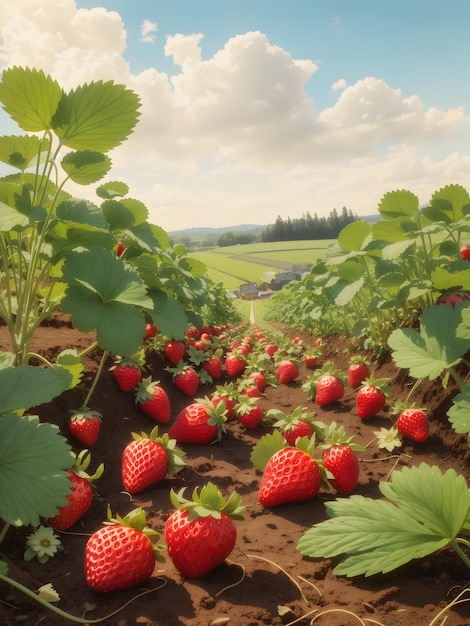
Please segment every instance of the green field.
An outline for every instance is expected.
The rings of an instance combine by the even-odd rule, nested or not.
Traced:
[[[222,283],[227,290],[233,290],[238,288],[239,284],[246,282],[256,282],[260,285],[262,276],[267,272],[279,272],[294,267],[309,267],[325,256],[327,249],[334,240],[308,240],[303,241],[258,243],[215,248],[207,251],[193,252],[189,255],[203,262],[208,269],[208,276],[217,283]]]

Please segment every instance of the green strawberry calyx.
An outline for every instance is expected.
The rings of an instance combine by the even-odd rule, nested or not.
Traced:
[[[70,410],[70,421],[72,422],[78,420],[87,419],[92,420],[97,417],[101,422],[103,416],[97,411],[92,410],[86,407],[79,410]]]
[[[208,417],[207,424],[210,426],[217,426],[217,440],[221,441],[222,436],[226,431],[225,424],[227,420],[227,408],[224,402],[220,402],[215,404],[207,397],[196,399],[195,404],[200,404],[205,407]]]
[[[135,395],[135,404],[144,403],[148,400],[152,400],[155,392],[155,388],[160,384],[160,380],[152,380],[151,376],[145,378],[138,384]]]
[[[134,440],[147,440],[159,444],[164,448],[168,458],[168,466],[167,473],[169,476],[173,476],[179,468],[186,467],[187,463],[183,459],[186,453],[176,448],[177,440],[175,439],[170,439],[167,433],[165,433],[160,437],[158,434],[158,425],[156,425],[149,434],[142,431],[141,433],[132,432],[131,435]]]
[[[115,361],[115,363],[110,369],[110,371],[114,370],[118,365],[121,367],[129,366],[134,367],[137,369],[142,370],[145,364],[145,354],[143,350],[139,350],[138,352],[131,356],[118,356]]]
[[[146,515],[144,510],[140,507],[133,510],[123,517],[118,514],[113,516],[110,506],[108,504],[107,513],[107,521],[104,522],[105,525],[112,525],[117,524],[137,530],[143,533],[151,542],[156,561],[165,562],[165,557],[160,553],[165,550],[165,546],[157,543],[160,538],[160,533],[147,525]]]
[[[387,397],[390,391],[390,387],[386,384],[389,382],[390,378],[376,378],[372,375],[371,375],[365,379],[362,384],[362,387],[368,387],[366,386],[374,387],[378,389]]]
[[[210,482],[201,488],[195,487],[192,493],[191,499],[185,498],[183,494],[186,488],[184,487],[176,493],[172,488],[170,491],[170,498],[173,505],[176,509],[183,509],[188,511],[188,520],[191,521],[200,517],[207,517],[211,516],[215,519],[220,519],[223,512],[233,519],[243,519],[246,511],[245,507],[241,505],[241,496],[235,491],[226,499],[214,483]]]
[[[315,433],[317,439],[323,439],[323,432],[325,425],[321,422],[315,421],[315,413],[310,411],[306,407],[298,406],[294,410],[288,414],[276,408],[267,410],[266,417],[275,420],[273,427],[282,430],[280,431],[290,430],[297,426],[302,422],[306,422],[311,425]]]
[[[354,452],[365,452],[366,450],[363,446],[353,443],[354,436],[347,436],[346,432],[343,425],[338,426],[334,421],[326,426],[323,434],[324,440],[318,447],[320,448],[327,449],[335,445],[348,445]]]
[[[75,463],[73,464],[72,471],[78,476],[85,479],[89,482],[93,482],[99,479],[102,475],[104,471],[104,464],[102,463],[100,464],[92,475],[87,472],[87,470],[91,461],[91,452],[87,449],[82,449],[79,454],[75,458]]]
[[[227,382],[222,385],[217,385],[215,389],[214,395],[218,395],[218,396],[232,400],[238,400],[238,391],[233,382]]]

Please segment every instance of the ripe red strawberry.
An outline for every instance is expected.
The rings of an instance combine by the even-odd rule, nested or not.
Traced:
[[[351,358],[350,363],[347,374],[348,384],[351,388],[356,388],[360,386],[364,380],[370,376],[370,369],[367,361],[364,357],[360,356],[356,356]]]
[[[312,349],[306,352],[305,352],[303,357],[303,361],[306,367],[311,368],[317,367],[319,355],[319,350],[317,349]]]
[[[185,465],[181,458],[184,453],[175,449],[175,440],[171,440],[168,435],[158,436],[158,426],[155,426],[149,435],[132,433],[133,441],[128,444],[123,451],[121,465],[121,477],[125,490],[132,494],[138,493],[169,475],[173,476],[177,468]]]
[[[326,373],[320,376],[316,384],[315,397],[315,402],[320,406],[324,406],[330,404],[343,398],[344,394],[344,386],[340,378],[334,374]]]
[[[158,333],[159,332],[157,327],[152,323],[147,323],[146,326],[145,334],[144,339],[148,340],[154,338]]]
[[[305,450],[298,447],[289,446],[278,451],[269,459],[263,472],[258,495],[259,502],[266,507],[271,507],[286,503],[309,500],[318,494],[322,480],[321,474],[318,464],[313,458],[307,446]],[[300,439],[296,444],[302,446],[308,440]]]
[[[160,385],[159,381],[152,381],[151,376],[142,380],[137,387],[135,398],[135,402],[141,411],[160,424],[165,424],[169,422],[171,415],[169,398],[166,392]]]
[[[267,344],[265,347],[265,351],[269,356],[273,357],[276,352],[277,352],[279,348],[276,345],[272,344]]]
[[[334,478],[332,483],[338,493],[347,495],[353,492],[357,486],[360,469],[358,458],[356,454],[348,444],[341,444],[339,445],[333,445],[323,452],[322,458],[324,467],[332,473]]]
[[[232,351],[226,355],[224,364],[228,376],[233,377],[237,376],[243,372],[246,366],[246,360],[244,356],[240,352]]]
[[[386,397],[388,393],[388,389],[385,385],[388,379],[375,380],[373,377],[368,377],[363,383],[356,395],[356,411],[359,418],[365,419],[375,415],[384,408],[386,401]]]
[[[141,368],[142,360],[136,357],[131,358],[122,358],[118,359],[112,369],[113,375],[118,385],[123,392],[131,391],[142,379],[142,372]]]
[[[447,292],[443,294],[437,299],[436,304],[441,305],[445,305],[449,304],[453,307],[459,302],[466,301],[470,301],[470,296],[468,292],[462,291],[450,291],[452,292]]]
[[[96,591],[104,593],[133,587],[149,579],[153,573],[155,566],[155,560],[165,560],[157,553],[164,547],[155,545],[159,537],[158,533],[146,526],[145,512],[141,509],[136,509],[122,519],[119,515],[114,520],[108,510],[108,523],[93,533],[86,543],[84,567],[86,583]]]
[[[126,249],[120,241],[117,244],[116,251],[116,255],[117,257],[121,257],[123,253],[124,253]]]
[[[50,525],[58,530],[67,530],[72,526],[84,515],[91,505],[93,497],[91,482],[101,477],[105,467],[101,464],[92,476],[85,472],[91,460],[91,456],[88,450],[83,450],[77,455],[75,464],[73,468],[67,470],[71,484],[71,492],[67,497],[68,503],[58,508],[58,513],[47,520]]]
[[[235,413],[240,423],[249,429],[254,429],[260,424],[264,416],[264,412],[257,402],[257,400],[248,396],[244,397],[240,396],[241,400],[235,407]]]
[[[165,344],[164,348],[164,352],[166,356],[173,365],[178,364],[184,357],[186,353],[186,349],[185,345],[182,341],[176,340],[170,340]]]
[[[428,417],[422,409],[411,407],[402,411],[397,419],[396,426],[401,435],[416,442],[423,442],[429,437],[429,426]]]
[[[174,382],[178,389],[188,396],[194,396],[201,382],[199,377],[196,371],[193,367],[189,366],[184,366],[174,377]]]
[[[268,382],[266,376],[261,372],[253,372],[248,375],[249,379],[253,381],[253,382],[258,388],[261,392],[262,393],[264,392],[267,386]]]
[[[201,488],[200,493],[196,489],[192,495],[193,500],[188,500],[183,497],[184,488],[177,494],[171,489],[170,498],[175,508],[168,518],[165,525],[165,538],[169,556],[177,570],[185,577],[199,579],[219,565],[229,556],[235,546],[237,535],[234,519],[242,519],[246,509],[241,505],[241,498],[236,492],[232,493],[229,499],[225,500],[219,490],[213,483],[209,482]]]
[[[70,433],[83,444],[86,446],[91,446],[96,442],[100,430],[102,415],[96,411],[88,409],[78,411],[72,411],[68,423]]]
[[[465,245],[460,248],[460,256],[462,260],[465,260],[470,261],[470,247],[469,245]]]
[[[296,379],[299,375],[299,368],[297,364],[292,360],[288,359],[282,359],[279,363],[275,371],[276,377],[281,384],[287,384],[291,382]]]
[[[206,371],[213,380],[219,380],[222,375],[222,361],[218,355],[214,355],[203,362],[201,367]]]
[[[175,420],[168,430],[168,436],[181,443],[203,444],[210,443],[216,439],[220,440],[225,429],[226,415],[225,403],[220,403],[215,405],[207,398],[188,405],[179,412]]]

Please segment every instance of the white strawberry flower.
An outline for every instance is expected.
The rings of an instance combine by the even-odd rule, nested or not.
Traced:
[[[383,428],[379,431],[372,431],[377,438],[377,444],[380,449],[385,449],[389,452],[391,452],[396,448],[402,447],[402,442],[399,436],[399,432],[396,427],[392,427],[389,429]]]
[[[24,554],[24,561],[30,561],[36,557],[41,564],[47,562],[49,558],[53,557],[62,548],[60,540],[51,527],[40,525],[33,533],[28,536],[26,544],[27,548]]]

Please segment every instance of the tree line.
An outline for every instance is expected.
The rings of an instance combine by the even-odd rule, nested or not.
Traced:
[[[344,206],[340,214],[335,208],[330,213],[327,217],[320,217],[315,213],[312,217],[309,212],[303,214],[301,218],[288,218],[284,221],[279,215],[274,224],[267,226],[261,233],[261,242],[286,241],[320,239],[336,239],[343,228],[349,224],[358,220],[358,216],[349,211]]]

